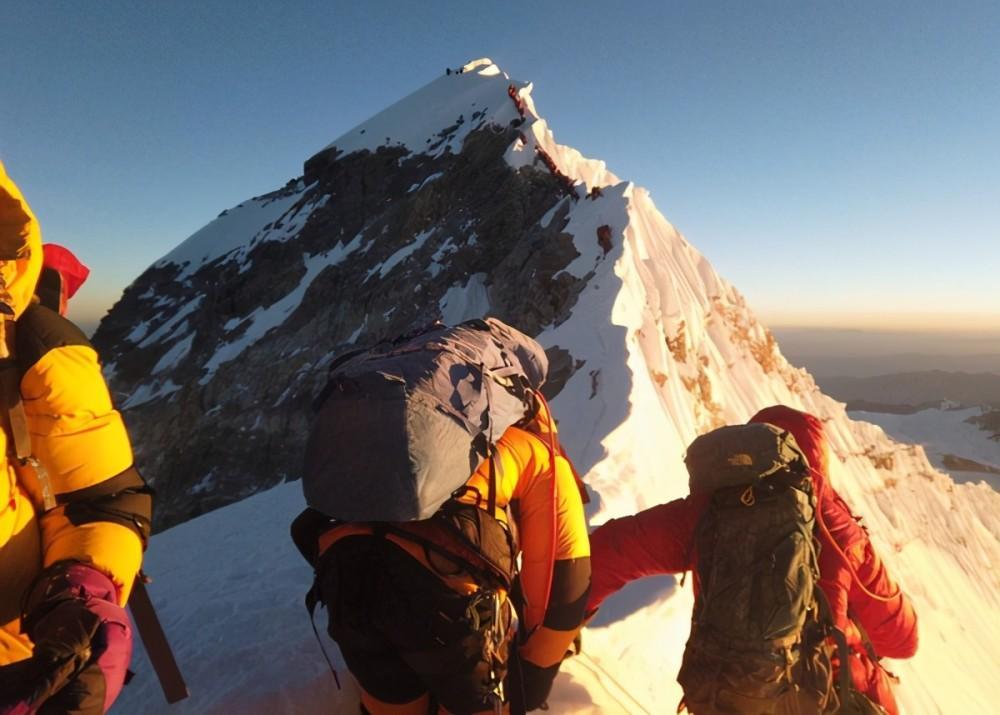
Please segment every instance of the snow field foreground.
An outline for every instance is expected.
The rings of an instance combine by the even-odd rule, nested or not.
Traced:
[[[110,711],[116,715],[231,715],[330,714],[357,715],[359,693],[334,644],[325,634],[326,614],[321,608],[316,613],[316,627],[340,678],[342,689],[338,689],[312,630],[303,600],[312,580],[312,570],[296,550],[289,537],[289,525],[305,505],[299,481],[282,485],[153,536],[143,569],[154,579],[149,590],[192,696],[172,706],[167,705],[138,634],[131,669],[137,674]],[[553,712],[586,714],[642,712],[612,676],[588,656],[567,664],[551,700]]]
[[[300,483],[282,485],[154,536],[145,557],[144,570],[153,580],[149,592],[191,692],[191,698],[168,707],[137,633],[132,669],[136,674],[110,712],[123,714],[254,713],[331,712],[327,703],[343,700],[349,693],[339,694],[309,624],[302,598],[312,579],[312,570],[293,546],[288,532],[291,521],[304,507]]]

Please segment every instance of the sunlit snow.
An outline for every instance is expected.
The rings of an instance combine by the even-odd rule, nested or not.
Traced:
[[[378,147],[401,145],[415,152],[431,151],[438,155],[447,148],[456,153],[460,151],[465,137],[473,130],[488,122],[504,126],[519,116],[506,96],[507,87],[511,80],[487,60],[480,64],[469,68],[463,73],[444,74],[333,141],[327,148],[335,147],[346,154],[362,150],[374,150]],[[439,136],[442,129],[455,127],[453,131],[444,137]],[[443,139],[443,143],[435,147]]]
[[[226,211],[213,221],[195,233],[154,265],[159,266],[174,264],[182,266],[181,276],[192,274],[202,266],[246,245],[248,241],[279,219],[301,196],[302,190],[284,197],[267,199],[263,198],[251,199]]]

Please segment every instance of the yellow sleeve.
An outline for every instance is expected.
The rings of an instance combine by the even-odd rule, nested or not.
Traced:
[[[97,494],[105,498],[100,486],[129,473],[133,460],[132,450],[121,415],[113,408],[108,390],[101,374],[96,352],[89,345],[63,345],[47,351],[26,372],[21,381],[21,392],[34,455],[46,470],[53,494],[60,505],[40,517],[44,566],[64,560],[77,560],[89,563],[108,575],[120,589],[122,604],[126,601],[142,559],[142,543],[137,533],[126,526],[97,518],[79,518],[73,504]],[[30,467],[20,470],[30,493],[39,494],[38,475]]]
[[[96,352],[91,347],[82,345],[66,345],[50,350],[28,369],[21,381],[21,390],[34,456],[48,469],[54,494],[63,494],[92,486],[129,468],[133,461],[131,446],[120,414],[113,408],[109,392],[101,374]]]
[[[118,589],[120,605],[124,606],[127,601],[142,561],[142,543],[134,531],[119,524],[103,521],[97,521],[75,525],[64,515],[65,507],[60,507],[45,514],[41,519],[44,568],[64,560],[81,561],[90,564],[111,578]]]

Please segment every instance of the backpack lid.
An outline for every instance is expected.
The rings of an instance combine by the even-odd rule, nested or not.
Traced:
[[[808,471],[808,462],[791,433],[767,423],[753,423],[744,425],[725,426],[696,438],[688,448],[685,461],[689,474],[689,487],[691,494],[706,494],[725,487],[753,484],[779,472],[790,471],[804,473]]]

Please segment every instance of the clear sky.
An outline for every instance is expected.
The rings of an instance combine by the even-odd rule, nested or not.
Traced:
[[[951,2],[453,2],[50,2],[6,3],[0,23],[0,155],[32,204],[47,240],[72,247],[94,270],[75,305],[75,317],[85,324],[103,313],[142,270],[224,209],[300,176],[302,161],[344,132],[445,71],[476,57],[489,56],[514,78],[533,81],[535,104],[561,142],[604,161],[621,177],[649,188],[660,210],[746,295],[752,307],[770,324],[929,327],[1000,327],[1000,2]]]

